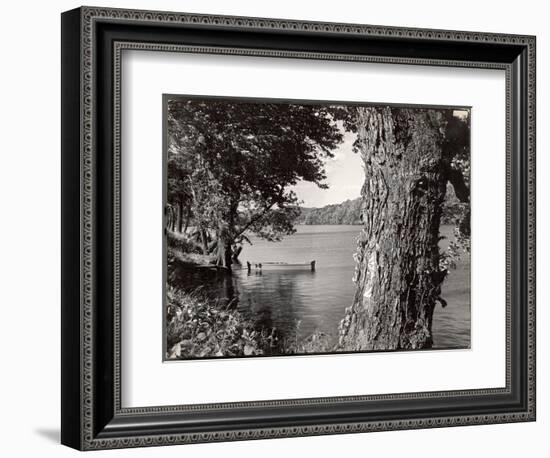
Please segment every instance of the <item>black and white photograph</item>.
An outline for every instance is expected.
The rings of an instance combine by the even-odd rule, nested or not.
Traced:
[[[246,357],[437,349],[470,349],[470,108],[315,101],[164,95],[165,175],[165,360],[228,357]]]
[[[1,226],[2,381],[0,457],[75,458],[85,451],[109,453],[95,457],[276,458],[333,458],[356,452],[379,458],[417,458],[442,452],[446,458],[475,458],[488,449],[497,458],[548,457],[550,422],[550,331],[550,236],[550,178],[550,136],[545,128],[550,122],[550,29],[544,1],[488,2],[465,0],[443,8],[440,0],[365,2],[352,1],[102,0],[93,7],[74,0],[3,3],[2,45]]]

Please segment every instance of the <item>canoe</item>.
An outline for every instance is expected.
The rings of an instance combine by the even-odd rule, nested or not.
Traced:
[[[272,262],[251,262],[247,261],[246,265],[248,270],[275,270],[280,269],[293,270],[297,270],[308,269],[312,271],[315,271],[316,264],[315,260],[309,262],[303,263]]]

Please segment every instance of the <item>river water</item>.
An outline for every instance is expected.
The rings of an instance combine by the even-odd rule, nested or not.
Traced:
[[[226,300],[232,300],[239,311],[256,321],[258,328],[276,328],[285,335],[292,335],[297,332],[298,337],[308,336],[316,331],[324,332],[336,340],[338,325],[344,314],[344,309],[352,303],[354,288],[352,277],[354,266],[353,255],[360,226],[336,225],[299,225],[295,234],[286,237],[280,242],[269,242],[251,236],[252,245],[246,245],[240,255],[241,262],[245,265],[249,260],[252,264],[270,262],[304,263],[316,260],[316,268],[313,273],[309,268],[290,270],[283,269],[273,270],[264,267],[261,272],[253,268],[250,272],[244,267],[235,266],[232,281],[225,280],[209,287]],[[467,257],[458,262],[457,267],[445,280],[442,289],[442,296],[449,304],[444,308],[437,304],[434,314],[433,328],[434,348],[470,348],[470,282],[469,261]],[[442,249],[452,240],[452,226],[442,226],[441,234],[449,238],[442,240]]]

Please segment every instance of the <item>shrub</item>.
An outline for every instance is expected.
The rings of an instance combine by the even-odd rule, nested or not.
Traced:
[[[192,293],[188,293],[169,287],[167,294],[168,301],[167,306],[167,359],[176,359],[233,356],[247,356],[262,355],[270,352],[272,348],[276,346],[276,338],[274,333],[262,332],[255,330],[252,322],[244,318],[238,311],[230,310],[207,298],[199,289]]]
[[[170,249],[177,250],[184,253],[201,253],[201,249],[199,245],[185,234],[168,231],[167,234],[167,247]]]
[[[169,286],[167,293],[167,359],[173,359],[273,355],[282,355],[324,353],[335,351],[335,347],[329,336],[321,332],[316,332],[303,339],[298,338],[299,323],[292,335],[282,339],[275,328],[269,329],[257,330],[252,320],[248,319],[236,310],[232,310],[209,298],[198,288],[191,294]]]

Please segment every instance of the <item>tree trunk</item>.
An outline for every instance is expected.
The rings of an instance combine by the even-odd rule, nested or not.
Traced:
[[[242,245],[238,245],[233,251],[232,256],[233,261],[238,262],[238,259],[243,247]]]
[[[183,224],[184,218],[183,213],[184,211],[183,204],[180,200],[177,205],[177,222],[176,226],[177,232],[182,233],[183,231]]]
[[[225,267],[230,270],[233,262],[233,249],[235,229],[235,219],[237,214],[238,204],[238,199],[232,199],[227,212],[227,220],[220,222],[217,234],[217,265]]]
[[[225,267],[230,270],[232,265],[232,252],[231,243],[224,239],[219,237],[217,245],[217,259],[216,264],[219,266]]]
[[[217,235],[217,265],[225,267],[230,270],[232,265],[232,240],[230,236],[229,228],[226,223],[221,223]]]
[[[179,204],[177,202],[174,209],[174,227],[173,231],[176,232],[178,232],[180,221],[181,216]]]
[[[186,209],[186,214],[184,226],[182,232],[186,233],[188,229],[191,215],[191,205],[188,203],[187,202]]]
[[[439,227],[446,187],[445,171],[449,162],[442,151],[444,122],[440,114],[431,110],[361,107],[357,109],[358,149],[363,160],[366,178],[362,190],[362,217],[363,227],[357,241],[356,266],[353,279],[356,285],[354,300],[340,326],[340,346],[347,351],[410,349],[432,347],[432,315],[446,271],[439,270]]]
[[[169,227],[170,231],[174,232],[175,230],[175,211],[173,206],[170,206],[169,209]]]
[[[205,229],[201,227],[199,233],[200,231],[200,236],[201,240],[203,255],[207,255],[209,254],[208,245],[208,237]]]

